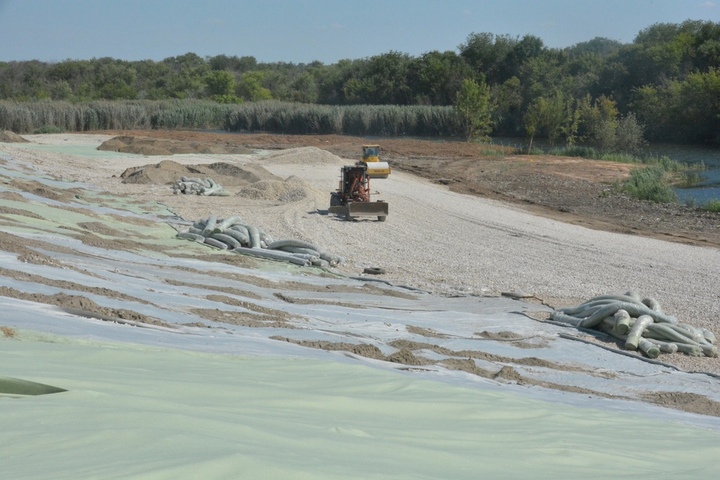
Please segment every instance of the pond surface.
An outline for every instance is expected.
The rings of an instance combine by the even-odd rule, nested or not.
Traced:
[[[700,173],[701,181],[692,188],[679,188],[675,190],[681,202],[686,203],[704,204],[712,200],[720,200],[720,149],[696,146],[659,144],[650,146],[647,150],[654,155],[664,155],[676,161],[691,164],[704,164],[706,169]]]

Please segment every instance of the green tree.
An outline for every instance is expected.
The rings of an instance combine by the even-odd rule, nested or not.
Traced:
[[[502,78],[506,71],[505,64],[506,60],[519,41],[507,35],[497,35],[485,32],[483,33],[473,33],[468,36],[466,42],[457,47],[461,56],[475,72],[478,75],[483,75],[490,84],[501,83],[509,78]]]
[[[583,101],[579,107],[580,112],[580,122],[584,130],[584,134],[583,138],[589,143],[602,150],[610,150],[614,149],[617,141],[618,118],[619,114],[615,101],[602,95],[591,104],[588,97]]]
[[[517,77],[513,77],[499,85],[491,88],[493,100],[493,105],[495,105],[493,123],[495,130],[499,130],[516,136],[522,130],[521,108],[523,99],[522,96],[522,86],[520,81]]]
[[[212,70],[225,70],[237,73],[245,73],[245,72],[257,69],[257,62],[255,57],[250,56],[236,57],[238,56],[217,55],[208,59],[208,64]]]
[[[553,144],[565,134],[567,142],[568,137],[574,137],[575,130],[574,119],[569,103],[567,103],[562,93],[556,92],[552,97],[538,97],[531,103],[524,117],[525,131],[530,138],[529,147],[531,151],[534,137],[540,135],[544,136]]]
[[[571,47],[566,48],[566,51],[571,59],[579,58],[588,55],[597,55],[601,57],[607,57],[617,52],[622,46],[620,42],[602,37],[595,37],[594,39],[579,43]]]
[[[668,137],[669,132],[673,117],[670,113],[669,102],[666,96],[667,91],[652,85],[646,85],[633,90],[633,99],[630,106],[637,116],[638,120],[648,125],[647,132],[649,138],[657,138]]]
[[[165,88],[172,73],[170,68],[165,62],[157,62],[150,60],[142,60],[133,64],[137,72],[137,79],[136,83],[138,92],[138,98],[156,100],[168,98],[168,94]]]
[[[351,103],[346,98],[344,92],[344,87],[347,81],[357,75],[360,69],[360,65],[366,60],[355,60],[343,59],[332,65],[330,65],[323,69],[322,74],[316,77],[318,92],[318,102],[326,104],[346,104]]]
[[[521,75],[522,67],[530,60],[543,56],[548,52],[540,38],[532,35],[525,35],[521,40],[515,40],[514,44],[502,62],[497,81],[499,83],[515,76]]]
[[[413,97],[413,103],[418,104],[441,105],[453,105],[455,100],[455,93],[460,89],[463,80],[474,76],[472,69],[464,60],[453,52],[449,51],[443,52],[434,51],[423,54],[419,57],[410,61],[407,74],[407,85]]]
[[[706,72],[702,73],[698,72],[689,75],[680,85],[680,105],[682,109],[681,118],[677,119],[678,123],[685,126],[684,140],[700,141],[702,142],[713,141],[720,144],[720,68],[711,68]]]
[[[488,140],[492,129],[492,110],[490,102],[490,89],[483,80],[479,83],[473,80],[466,79],[457,93],[455,107],[461,119],[467,141],[478,140]]]
[[[410,62],[408,55],[392,51],[388,53],[372,57],[365,61],[355,64],[356,69],[350,77],[345,80],[342,91],[348,103],[365,104],[383,104],[406,105],[411,103],[412,97],[407,81],[408,69]]]
[[[137,79],[137,73],[132,63],[106,57],[93,61],[92,83],[94,88],[94,97],[97,99],[112,100],[127,99],[137,99],[137,92],[135,87]]]
[[[296,102],[305,103],[316,103],[319,97],[317,84],[314,76],[310,71],[305,71],[296,78],[290,85],[291,93],[291,100]]]
[[[231,95],[234,93],[235,81],[234,77],[230,72],[222,70],[216,70],[207,74],[204,79],[208,94],[212,96],[222,96]]]
[[[542,126],[544,111],[543,113],[544,103],[544,99],[541,97],[532,103],[531,103],[524,116],[524,127],[529,139],[528,153],[532,152],[533,141]]]
[[[644,129],[643,125],[639,123],[635,115],[631,112],[618,120],[618,127],[616,131],[614,150],[627,153],[638,154],[646,144],[644,137]]]
[[[200,57],[193,53],[188,53],[183,55],[164,59],[163,63],[169,68],[170,72],[163,84],[163,89],[167,97],[174,98],[198,98],[201,96],[205,86],[203,79],[210,69],[207,63]]]
[[[263,72],[257,71],[252,71],[243,74],[236,88],[237,95],[247,101],[258,101],[271,99],[272,95],[271,91],[263,86],[263,82],[264,76]]]

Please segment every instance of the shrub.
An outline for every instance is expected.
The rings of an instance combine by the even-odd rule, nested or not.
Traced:
[[[673,203],[678,201],[677,196],[666,180],[666,172],[660,166],[651,166],[649,167],[633,169],[630,176],[621,186],[621,190],[634,197],[642,200],[646,200],[658,203]]]
[[[62,133],[65,131],[59,127],[52,125],[54,126],[45,126],[40,128],[33,131],[34,134],[53,134]]]

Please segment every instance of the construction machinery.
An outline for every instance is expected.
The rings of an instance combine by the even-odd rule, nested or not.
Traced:
[[[336,214],[342,216],[348,221],[363,216],[376,216],[378,221],[384,222],[389,212],[388,203],[381,200],[371,201],[370,179],[379,178],[387,178],[391,171],[388,163],[380,160],[379,155],[380,145],[363,145],[363,153],[362,160],[355,163],[341,168],[341,177],[338,190],[331,193],[329,213]]]

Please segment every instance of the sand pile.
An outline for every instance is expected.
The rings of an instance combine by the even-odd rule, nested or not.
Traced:
[[[8,130],[3,130],[5,131],[0,132],[0,142],[7,143],[29,143],[29,141],[17,134],[13,132]]]
[[[292,176],[283,181],[274,179],[259,181],[241,189],[236,195],[246,198],[286,203],[302,200],[311,196],[321,195],[325,194],[305,181],[295,176]]]
[[[194,168],[203,169],[206,167],[214,172],[213,174],[219,177],[232,177],[242,182],[240,183],[231,182],[227,185],[245,184],[252,183],[264,180],[269,180],[276,179],[276,176],[271,173],[260,165],[250,163],[240,166],[224,162],[218,162],[205,166],[197,166]]]
[[[229,186],[242,186],[265,180],[277,179],[274,175],[258,165],[249,164],[242,166],[233,165],[225,162],[218,162],[206,165],[184,165],[171,160],[165,160],[155,164],[128,168],[121,175],[125,184],[171,184],[184,177],[212,178],[216,183]]]
[[[312,165],[333,165],[331,164],[343,165],[349,162],[329,152],[316,147],[299,147],[275,152],[263,157],[263,161],[271,162],[277,164]]]
[[[145,137],[121,136],[117,136],[102,143],[97,150],[113,151],[146,155],[200,154],[252,154],[253,150],[240,146],[215,144],[174,140],[168,140]]]

